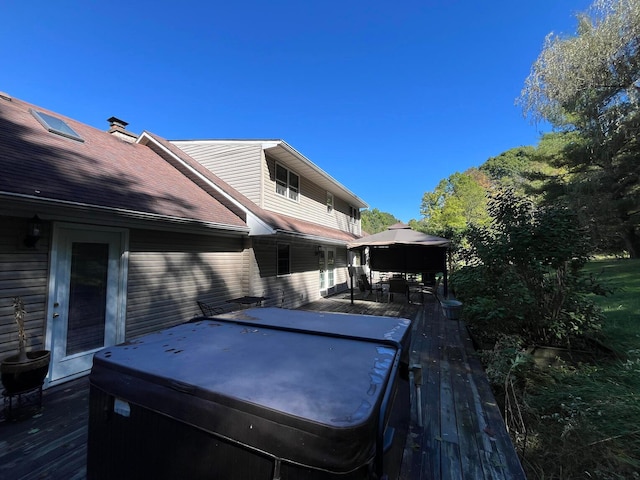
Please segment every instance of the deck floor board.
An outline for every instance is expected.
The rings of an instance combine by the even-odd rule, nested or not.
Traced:
[[[411,421],[398,480],[465,480],[488,479],[525,480],[524,472],[506,430],[483,369],[473,352],[471,341],[463,323],[445,319],[433,296],[425,296],[424,303],[410,304],[400,297],[388,302],[357,296],[352,305],[349,294],[343,293],[305,305],[302,309],[372,315],[390,316],[412,319],[411,364],[421,366],[421,386],[412,381],[411,398]],[[0,480],[46,479],[51,480],[85,480],[86,473],[89,389],[88,377],[84,377],[44,391],[41,411],[24,410],[27,414],[18,421],[9,421],[0,411]]]

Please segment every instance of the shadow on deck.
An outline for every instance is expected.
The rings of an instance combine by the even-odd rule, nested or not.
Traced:
[[[434,297],[427,297],[423,303],[410,304],[405,301],[377,302],[356,296],[353,305],[347,292],[304,305],[301,309],[409,318],[413,320],[411,363],[422,367],[422,385],[412,384],[412,402],[411,423],[399,480],[473,480],[481,478],[502,479],[525,479],[524,474],[481,366],[473,353],[473,348],[463,323],[445,319]],[[79,480],[86,478],[86,450],[89,390],[88,376],[44,391],[42,410],[34,413],[27,408],[19,421],[9,421],[0,416],[0,480],[40,479]]]

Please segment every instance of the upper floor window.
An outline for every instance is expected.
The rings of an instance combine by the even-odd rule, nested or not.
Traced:
[[[299,195],[299,176],[286,168],[276,163],[276,193],[285,196],[294,201],[298,201]]]
[[[327,213],[332,213],[334,209],[334,197],[332,193],[328,192],[327,193],[327,197],[326,201],[327,209]]]
[[[360,218],[360,212],[358,208],[351,206],[350,207],[350,220],[352,223],[356,223]]]

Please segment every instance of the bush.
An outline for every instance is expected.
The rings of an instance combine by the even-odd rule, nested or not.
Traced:
[[[597,285],[590,283],[580,271],[588,260],[589,242],[574,213],[561,206],[542,208],[508,190],[499,194],[488,202],[492,223],[488,228],[472,228],[469,236],[470,246],[466,253],[467,265],[453,274],[451,280],[459,297],[465,304],[465,318],[475,336],[485,341],[495,342],[500,334],[519,335],[527,345],[544,344],[560,346],[568,346],[585,335],[599,330],[602,316],[586,294],[597,291]]]

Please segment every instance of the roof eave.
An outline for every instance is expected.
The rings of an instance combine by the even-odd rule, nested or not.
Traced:
[[[305,176],[322,186],[327,190],[337,195],[346,200],[356,208],[366,208],[370,207],[367,203],[306,157],[284,141],[278,140],[269,144],[265,143],[262,148],[277,159],[281,151],[291,156],[283,159],[291,161],[292,156],[301,165],[305,166]],[[295,171],[295,165],[291,166]]]
[[[203,175],[172,152],[145,131],[139,137],[137,142],[145,145],[151,142],[192,173],[237,207],[244,212],[247,217],[248,228],[251,236],[258,235],[271,234],[275,233],[272,227],[265,222],[257,215],[250,211],[247,207],[227,193],[218,185],[210,179]]]
[[[341,240],[323,236],[303,233],[295,232],[287,230],[281,229],[277,229],[276,233],[287,236],[295,237],[298,239],[326,244],[340,246],[346,246],[349,242],[346,240]]]
[[[218,231],[233,232],[244,235],[248,235],[249,231],[249,227],[226,224],[166,215],[138,211],[115,207],[111,207],[44,197],[0,191],[0,199],[14,200],[31,203],[32,205],[51,206],[61,206],[89,212],[99,212],[112,214],[119,217],[135,220],[149,221],[209,229]]]

